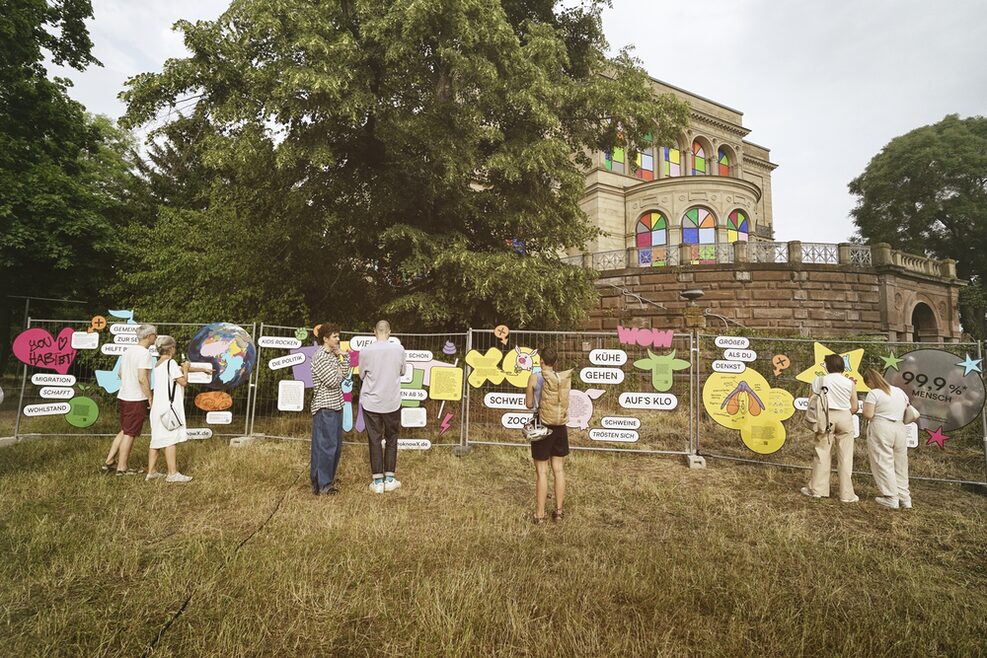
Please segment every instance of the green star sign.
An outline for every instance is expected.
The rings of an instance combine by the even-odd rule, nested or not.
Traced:
[[[884,363],[886,369],[893,369],[898,370],[898,364],[904,359],[896,357],[895,353],[891,352],[888,357],[880,357]]]

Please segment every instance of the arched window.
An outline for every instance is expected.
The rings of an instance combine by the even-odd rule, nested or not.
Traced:
[[[716,225],[714,216],[706,208],[695,207],[688,210],[682,218],[682,240],[683,244],[691,245],[691,264],[708,264],[716,262]]]
[[[730,176],[730,161],[729,156],[725,150],[721,147],[718,151],[718,175],[723,176]]]
[[[675,147],[661,147],[665,177],[676,177],[682,175],[681,161],[682,157],[681,151]]]
[[[659,212],[649,212],[641,216],[637,223],[635,232],[636,244],[638,251],[638,264],[644,266],[667,266],[668,223],[664,215]]]
[[[635,158],[635,168],[634,175],[640,179],[649,181],[654,180],[655,174],[654,159],[652,150],[649,146],[637,151]]]
[[[738,209],[730,213],[728,217],[727,226],[728,242],[731,243],[738,241],[748,241],[750,230],[750,223],[745,211]]]
[[[693,164],[692,175],[705,175],[707,172],[706,151],[698,141],[694,141],[692,146],[693,156]]]
[[[605,152],[605,163],[606,169],[615,173],[625,173],[625,161],[626,157],[624,148],[620,147],[616,147]]]

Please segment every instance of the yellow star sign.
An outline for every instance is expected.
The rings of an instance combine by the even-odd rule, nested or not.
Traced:
[[[870,390],[865,384],[859,370],[864,352],[864,348],[860,348],[839,354],[843,358],[845,366],[844,375],[855,382],[858,392],[866,393]],[[814,364],[796,376],[797,380],[811,384],[816,377],[824,375],[828,372],[823,361],[827,355],[837,353],[817,341],[814,345]]]

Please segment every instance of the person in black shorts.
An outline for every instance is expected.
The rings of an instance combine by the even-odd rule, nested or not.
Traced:
[[[569,454],[569,447],[567,430],[569,394],[571,383],[571,369],[560,373],[555,371],[557,357],[554,348],[548,347],[539,351],[541,359],[541,373],[531,373],[527,384],[525,402],[528,408],[537,408],[540,420],[550,431],[546,438],[531,442],[531,452],[536,472],[536,507],[533,521],[541,524],[546,518],[545,509],[547,498],[549,464],[553,473],[556,508],[551,515],[554,522],[564,518],[563,506],[566,484],[563,462],[565,456]]]

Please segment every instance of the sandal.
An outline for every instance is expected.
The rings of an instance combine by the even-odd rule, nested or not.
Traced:
[[[557,509],[552,512],[552,518],[553,522],[557,522],[564,519],[564,511],[560,509]]]
[[[540,517],[536,516],[532,516],[532,520],[535,525],[544,523],[547,519],[548,518],[544,516]]]
[[[129,468],[126,470],[116,470],[116,475],[118,476],[131,475],[129,476],[138,475],[144,473],[144,469],[142,468],[138,469],[134,468]]]
[[[104,463],[100,467],[100,473],[106,475],[110,474],[111,472],[115,471],[116,462],[110,463]]]

